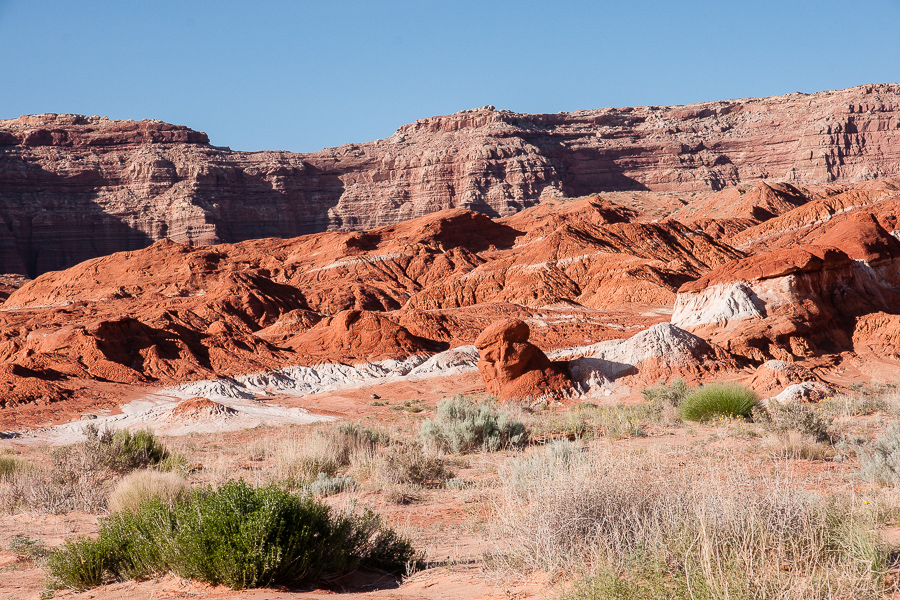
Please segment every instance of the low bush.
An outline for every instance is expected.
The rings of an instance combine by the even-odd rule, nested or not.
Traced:
[[[135,512],[126,511],[114,514],[102,522],[97,540],[82,538],[66,542],[49,560],[51,574],[57,585],[80,590],[97,585],[108,579],[142,578],[169,572],[185,577],[239,589],[277,584],[298,585],[340,576],[364,566],[400,573],[419,557],[409,542],[384,525],[380,518],[371,512],[338,514],[309,495],[293,494],[273,485],[255,488],[242,481],[231,481],[216,490],[195,490],[170,506],[157,499],[148,500]]]
[[[751,412],[754,421],[759,423],[767,429],[780,433],[796,432],[812,438],[818,442],[825,442],[830,440],[829,423],[823,416],[821,407],[798,403],[781,404],[770,401],[769,405],[765,410],[756,405]]]
[[[654,386],[641,390],[641,394],[646,402],[659,402],[667,404],[674,407],[678,407],[686,398],[691,390],[681,378],[676,378],[668,386],[661,382]]]
[[[452,477],[452,473],[440,457],[426,451],[416,443],[409,445],[397,445],[387,448],[377,462],[375,467],[376,477],[384,483],[395,484],[436,485]]]
[[[894,423],[887,428],[882,435],[873,442],[858,449],[858,456],[860,464],[860,474],[867,480],[879,485],[900,486],[900,425]]]
[[[86,438],[80,445],[81,451],[88,461],[107,468],[119,474],[124,474],[137,469],[156,465],[169,457],[169,452],[156,437],[150,429],[145,429],[134,432],[124,429],[113,431],[109,429],[100,430],[95,424],[89,424],[84,430]]]
[[[581,448],[577,445],[567,440],[555,440],[548,444],[539,452],[527,457],[516,458],[510,461],[501,471],[508,489],[521,497],[525,497],[536,482],[553,480],[559,472],[567,470],[573,462],[580,458]]]
[[[333,495],[345,491],[354,491],[358,486],[356,480],[348,476],[341,476],[329,477],[320,473],[316,480],[312,481],[307,487],[308,491],[315,496],[321,497]]]
[[[524,424],[512,418],[510,412],[486,402],[475,402],[469,397],[459,395],[453,398],[441,401],[437,406],[436,418],[425,420],[422,425],[421,436],[426,445],[439,451],[454,453],[462,453],[480,449],[487,451],[495,451],[502,448],[522,446],[527,442],[528,432]]]
[[[788,459],[823,460],[831,454],[830,447],[815,437],[795,430],[772,433],[765,441],[765,447],[774,459]]]
[[[714,416],[743,417],[749,416],[752,410],[758,403],[758,396],[754,391],[742,385],[734,383],[713,383],[702,386],[687,396],[679,407],[679,412],[683,418],[693,421],[705,421]]]
[[[111,512],[118,512],[126,510],[136,512],[142,503],[151,499],[158,499],[164,503],[170,505],[187,492],[189,487],[187,481],[179,475],[171,472],[160,472],[153,470],[141,470],[130,473],[118,482],[109,497],[108,507]]]

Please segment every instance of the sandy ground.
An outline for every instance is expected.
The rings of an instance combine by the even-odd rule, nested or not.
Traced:
[[[372,486],[326,499],[335,506],[353,500],[378,512],[426,554],[427,568],[400,579],[373,572],[359,572],[318,589],[291,589],[279,588],[237,591],[169,576],[149,580],[113,583],[82,592],[58,589],[53,597],[103,600],[126,599],[190,598],[231,599],[343,598],[354,600],[365,598],[424,599],[504,599],[557,598],[560,582],[544,574],[506,575],[485,567],[484,556],[495,548],[490,531],[497,466],[517,455],[512,451],[455,457],[451,465],[456,477],[471,484],[463,489],[419,489],[399,500]],[[478,373],[464,373],[445,378],[433,377],[412,381],[395,381],[298,397],[282,395],[251,402],[250,407],[273,409],[289,415],[324,416],[413,431],[443,397],[484,392]],[[256,423],[253,428],[205,427],[199,418],[193,432],[175,427],[162,435],[168,447],[188,455],[202,469],[191,481],[209,484],[239,475],[251,482],[267,480],[272,463],[251,458],[248,450],[254,444],[275,441],[317,424],[274,420]],[[16,556],[9,548],[15,536],[27,536],[52,549],[71,537],[96,534],[101,515],[78,513],[49,515],[26,513],[0,515],[0,600],[40,598],[46,586],[46,573],[41,559],[33,560]],[[646,436],[614,440],[602,439],[591,442],[600,446],[677,454],[678,447],[719,451],[728,456],[755,460],[764,454],[760,439],[741,433],[739,424],[700,426],[653,426]],[[849,464],[832,460],[762,461],[765,469],[788,469],[814,486],[840,491],[859,484]],[[0,448],[31,458],[47,451],[39,445],[60,442],[59,432],[72,432],[86,423],[77,419],[69,424],[20,437],[0,440]],[[158,399],[141,410],[133,397],[122,407],[105,412],[106,417],[120,417],[120,423],[163,406],[168,411],[178,399]],[[885,424],[874,417],[847,421],[845,430],[870,436]],[[900,541],[900,530],[884,532],[891,544]]]

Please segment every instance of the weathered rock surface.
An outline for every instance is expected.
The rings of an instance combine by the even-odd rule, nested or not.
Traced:
[[[480,359],[477,365],[488,393],[495,395],[503,400],[540,400],[570,387],[571,383],[561,367],[552,363],[538,347],[528,341],[530,333],[528,325],[523,321],[515,319],[508,319],[496,323],[487,328],[476,340],[475,345],[479,352]]]
[[[519,114],[487,107],[423,120],[401,127],[391,138],[303,154],[283,152],[236,152],[209,144],[206,134],[156,121],[118,121],[74,115],[33,115],[0,122],[0,272],[36,275],[110,253],[142,248],[163,237],[193,245],[299,235],[337,229],[371,229],[450,208],[472,209],[493,216],[508,216],[549,197],[586,195],[607,190],[719,190],[742,183],[779,180],[791,186],[900,177],[900,86],[893,84],[861,86],[845,90],[665,107],[609,108],[548,115]],[[736,219],[779,214],[793,199],[791,187],[773,187],[734,205],[728,214]],[[696,207],[697,220],[714,215],[708,208]]]
[[[792,385],[804,382],[820,382],[819,378],[811,371],[802,365],[778,360],[770,360],[757,367],[748,385],[763,397],[777,393]]]
[[[803,402],[808,403],[813,403],[818,402],[832,395],[835,391],[831,387],[818,381],[806,381],[789,385],[779,394],[765,400],[763,404],[787,404]]]
[[[584,356],[568,361],[569,375],[587,391],[617,379],[630,376],[632,383],[639,382],[647,385],[679,376],[693,383],[718,372],[736,369],[739,365],[728,353],[698,337],[669,323],[659,323],[625,340],[608,341],[577,350]]]

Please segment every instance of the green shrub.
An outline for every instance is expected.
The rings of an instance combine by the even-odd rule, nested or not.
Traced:
[[[81,449],[88,461],[104,466],[119,474],[127,473],[136,469],[157,465],[169,457],[169,453],[149,428],[134,432],[124,429],[113,431],[109,429],[100,430],[95,424],[89,424],[84,430],[86,438],[81,444]]]
[[[95,540],[88,538],[80,538],[66,541],[62,547],[49,555],[48,566],[53,576],[55,587],[66,587],[78,590],[82,590],[102,584],[106,573],[110,568],[115,557],[114,551],[110,546],[107,540]]]
[[[58,584],[78,590],[100,584],[106,577],[115,579],[142,578],[168,572],[181,576],[239,589],[277,584],[298,585],[341,576],[363,566],[399,573],[418,557],[409,542],[384,525],[378,516],[370,512],[359,514],[334,514],[332,509],[307,495],[293,494],[273,485],[255,488],[242,481],[231,481],[216,490],[197,490],[170,506],[154,498],[143,503],[138,511],[116,513],[101,523],[98,540],[80,539],[68,542],[50,557],[50,571]]]
[[[890,485],[895,486],[900,485],[900,425],[894,423],[888,427],[882,435],[869,445],[861,447],[858,451],[861,475],[867,480],[880,485]]]
[[[758,396],[754,391],[742,385],[734,383],[714,383],[702,386],[690,394],[679,407],[679,412],[683,418],[693,421],[704,421],[714,416],[743,417],[749,416],[754,406],[758,405]]]
[[[476,403],[471,398],[458,395],[454,398],[441,401],[437,406],[436,418],[425,420],[422,425],[421,435],[426,444],[440,451],[455,453],[462,453],[480,449],[487,451],[495,451],[505,447],[522,446],[527,442],[528,431],[523,423],[512,419],[508,411],[495,408],[492,404],[485,402]]]
[[[691,390],[681,378],[676,378],[667,386],[661,382],[655,386],[643,389],[641,393],[645,401],[649,403],[654,402],[658,402],[667,404],[671,406],[677,407],[685,400]]]

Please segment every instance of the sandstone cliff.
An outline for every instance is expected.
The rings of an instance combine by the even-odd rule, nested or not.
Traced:
[[[762,180],[776,180],[795,185],[861,181],[900,175],[900,84],[883,84],[826,92],[665,107],[612,108],[545,115],[518,114],[489,107],[419,121],[402,127],[390,138],[303,154],[283,152],[238,152],[210,145],[206,134],[156,121],[119,121],[73,115],[37,115],[0,122],[0,273],[38,274],[114,252],[142,248],[163,237],[194,246],[267,237],[289,237],[328,230],[371,229],[449,208],[463,208],[506,217],[551,196],[580,196],[604,190],[702,191]]]

